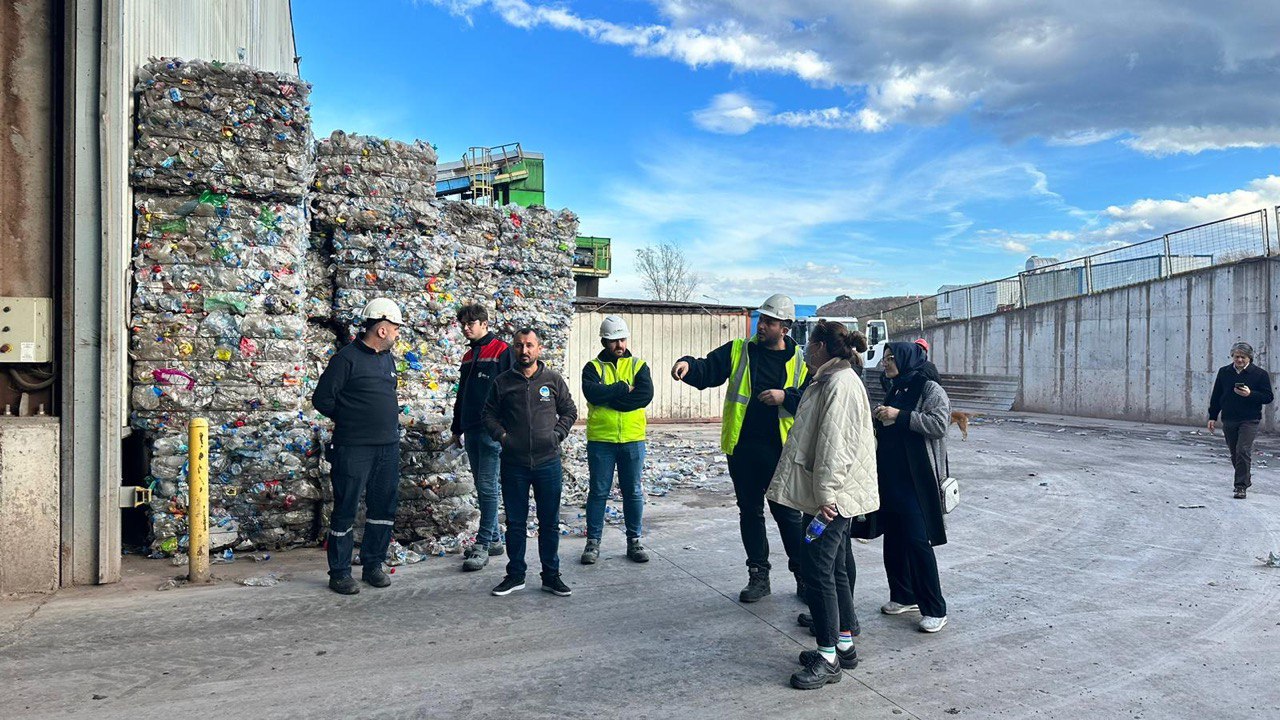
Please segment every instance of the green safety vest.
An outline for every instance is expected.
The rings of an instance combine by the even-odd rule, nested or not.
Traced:
[[[749,355],[746,344],[758,342],[753,336],[750,340],[738,339],[733,341],[731,353],[731,372],[726,394],[722,422],[721,448],[728,455],[732,455],[738,441],[748,405],[752,396],[751,379],[749,368]],[[800,388],[808,374],[801,348],[797,345],[794,356],[786,363],[787,388]],[[779,425],[782,442],[785,444],[789,432],[794,423],[794,416],[782,406],[778,406]]]
[[[586,432],[588,441],[623,443],[642,441],[646,439],[646,414],[644,408],[631,411],[623,412],[604,406],[598,406],[588,403],[588,415]],[[597,371],[603,384],[608,385],[621,381],[634,386],[636,376],[645,363],[640,359],[633,357],[623,357],[617,359],[616,363],[605,363],[597,358],[590,361]]]

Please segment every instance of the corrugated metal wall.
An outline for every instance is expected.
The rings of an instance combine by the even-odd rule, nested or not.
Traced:
[[[245,63],[265,70],[298,74],[289,0],[124,0],[126,42],[124,59],[126,68],[136,68],[152,56],[172,56]]]
[[[700,357],[732,339],[746,337],[749,331],[749,317],[746,313],[672,312],[625,312],[605,307],[602,312],[580,310],[575,315],[571,337],[566,378],[572,390],[581,416],[585,418],[586,406],[581,393],[581,371],[584,365],[600,351],[599,326],[606,315],[617,314],[626,321],[632,333],[630,349],[650,365],[655,387],[655,398],[649,409],[649,420],[679,420],[718,419],[721,415],[724,396],[724,386],[701,391],[671,379],[669,372],[676,360],[685,355]]]

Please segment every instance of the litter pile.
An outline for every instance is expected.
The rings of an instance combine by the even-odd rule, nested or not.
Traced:
[[[321,489],[317,436],[307,399],[318,375],[305,357],[307,280],[305,265],[310,225],[303,199],[314,173],[308,99],[310,86],[297,78],[230,64],[160,59],[141,67],[136,88],[138,133],[130,176],[136,192],[131,337],[131,422],[146,434],[154,498],[152,502],[153,554],[173,554],[186,545],[186,422],[195,414],[209,419],[211,532],[213,547],[280,547],[314,540]]]

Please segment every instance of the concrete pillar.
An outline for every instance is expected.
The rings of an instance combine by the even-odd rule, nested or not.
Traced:
[[[59,586],[60,503],[59,423],[54,417],[0,417],[0,595],[11,593],[52,592]]]

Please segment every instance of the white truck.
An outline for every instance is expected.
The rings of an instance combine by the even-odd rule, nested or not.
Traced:
[[[802,346],[806,344],[810,333],[819,321],[838,322],[851,331],[861,330],[866,336],[868,341],[868,349],[864,356],[864,364],[866,368],[874,368],[878,366],[884,355],[887,342],[889,341],[886,321],[881,319],[873,319],[865,322],[865,327],[860,325],[857,317],[811,316],[797,318],[791,330],[791,337]]]

